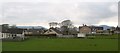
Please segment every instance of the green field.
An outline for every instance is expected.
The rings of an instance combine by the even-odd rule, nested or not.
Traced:
[[[73,38],[68,38],[70,39],[66,38],[31,38],[29,39],[24,41],[18,42],[4,42],[2,43],[3,45],[3,49],[1,50],[6,51],[118,51],[118,39],[87,39]]]

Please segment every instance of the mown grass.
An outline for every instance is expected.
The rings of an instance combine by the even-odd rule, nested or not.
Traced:
[[[3,47],[3,51],[118,51],[118,39],[87,39],[73,38],[37,38],[33,37],[35,38],[29,38],[31,39],[20,42],[5,42],[1,43],[4,45],[2,45]]]
[[[96,35],[90,34],[92,35],[88,35],[87,38],[100,39],[118,39],[120,37],[118,37],[120,34],[114,34],[108,35],[110,34],[99,35],[101,34]]]

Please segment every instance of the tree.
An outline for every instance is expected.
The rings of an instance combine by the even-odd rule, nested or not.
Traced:
[[[51,22],[49,23],[50,29],[51,27],[55,27],[59,24],[56,22]]]
[[[12,25],[11,28],[17,28],[16,25]]]
[[[9,28],[9,24],[2,24],[2,28],[8,29]]]
[[[70,30],[69,29],[73,27],[71,20],[65,20],[60,23],[61,30],[63,33],[64,34],[69,35],[70,34]]]
[[[73,25],[72,24],[71,20],[65,20],[61,22],[61,26],[65,26],[69,27]]]

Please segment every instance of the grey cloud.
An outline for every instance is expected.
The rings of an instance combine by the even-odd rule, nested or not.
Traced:
[[[68,2],[64,3],[54,3],[46,2],[34,3],[30,3],[24,2],[26,3],[22,2],[24,3],[20,2],[15,2],[17,3],[5,3],[4,6],[4,16],[5,16],[3,20],[5,21],[3,22],[16,23],[14,24],[21,23],[31,23],[35,22],[44,23],[44,21],[46,25],[49,22],[55,21],[60,22],[67,19],[71,19],[74,23],[75,24],[79,25],[84,24],[98,24],[100,21],[110,17],[116,16],[117,14],[117,12],[114,12],[110,11],[109,7],[114,4],[117,4],[115,3],[107,2],[103,3],[105,2],[99,3],[100,2],[94,3],[95,2],[87,3],[89,2],[85,3],[66,3]],[[13,20],[11,21],[8,20]]]
[[[89,3],[81,4],[84,6],[78,5],[81,7],[78,7],[84,9],[84,12],[88,12],[86,13],[90,14],[80,18],[83,20],[81,22],[89,24],[97,24],[102,20],[107,19],[111,17],[117,16],[117,11],[116,13],[109,10],[109,9],[111,5],[112,4],[116,4],[118,3],[111,3],[107,2],[109,3],[95,3],[87,4]],[[116,8],[116,10],[117,10],[117,9]],[[78,22],[78,24],[79,24],[79,23]]]

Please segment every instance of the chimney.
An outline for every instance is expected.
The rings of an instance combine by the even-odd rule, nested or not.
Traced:
[[[88,26],[86,24],[83,26]]]
[[[84,24],[83,25],[84,27]]]

